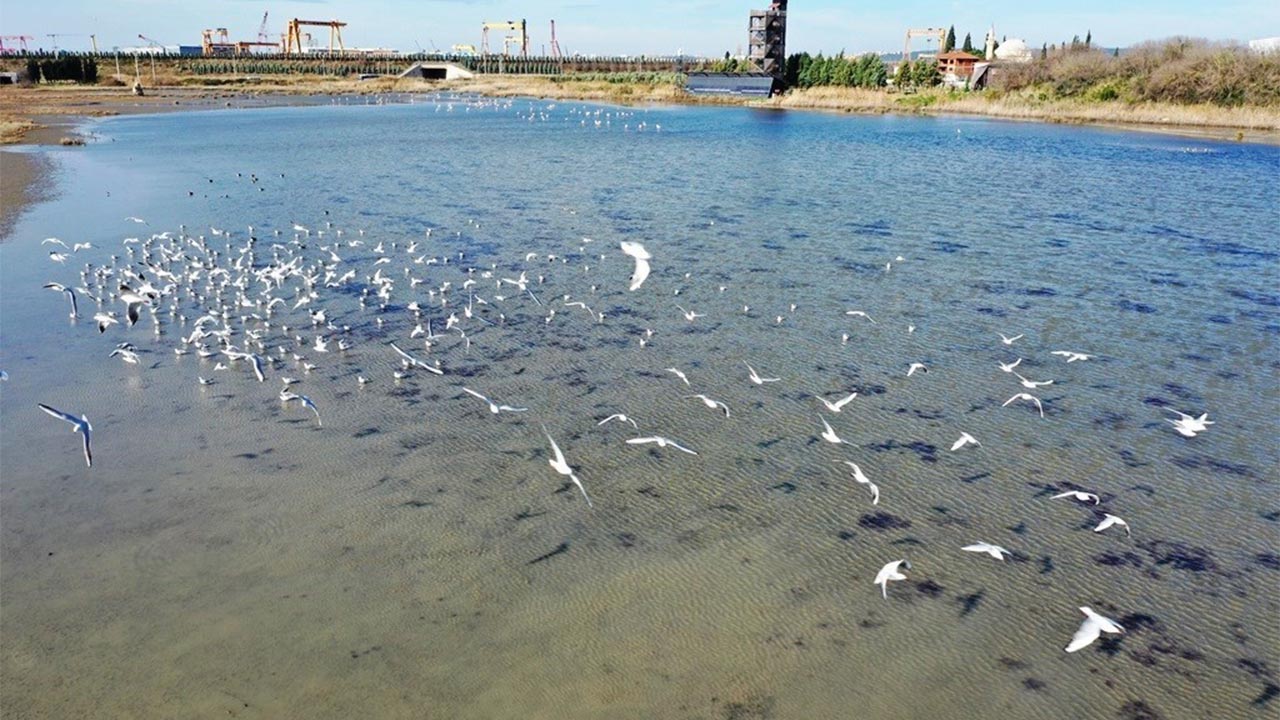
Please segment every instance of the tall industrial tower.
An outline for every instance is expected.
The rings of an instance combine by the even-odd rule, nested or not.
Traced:
[[[768,10],[754,10],[750,11],[749,34],[749,58],[761,71],[773,77],[779,86],[782,82],[786,59],[785,46],[787,0],[774,0]]]

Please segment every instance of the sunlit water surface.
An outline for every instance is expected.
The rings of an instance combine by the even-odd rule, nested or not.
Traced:
[[[58,197],[31,210],[0,250],[0,421],[3,598],[0,700],[6,717],[853,718],[1264,718],[1280,708],[1277,470],[1280,150],[1120,132],[949,118],[864,117],[701,108],[623,109],[567,103],[417,100],[406,104],[218,111],[103,120],[90,147],[55,151]],[[184,300],[185,326],[166,314],[98,335],[86,297],[77,323],[44,281],[77,284],[80,266],[127,262],[122,240],[167,230],[205,236],[227,265],[254,231],[259,268],[296,222],[327,234],[303,239],[307,261],[327,261],[331,242],[356,279],[317,298],[355,348],[278,363],[260,385],[245,365],[172,353],[201,311]],[[1120,621],[1130,632],[1065,655],[1083,604]],[[68,426],[38,411],[37,401],[89,416],[95,429],[95,466],[87,470]],[[630,425],[596,423],[616,411],[699,452],[628,445]],[[549,467],[543,423],[578,470],[595,508]],[[619,240],[641,241],[654,256],[652,277],[634,293]],[[445,368],[396,381],[392,340]],[[398,280],[389,308],[356,305],[377,267]],[[1004,401],[1024,388],[996,365],[1019,358],[1046,410]],[[280,325],[312,342],[306,308],[276,315],[267,347],[287,344]],[[1166,407],[1209,416],[1216,424],[1194,439],[1175,434]],[[872,580],[882,564],[906,557],[914,567],[884,600]],[[276,399],[283,375],[316,401],[324,421]],[[429,350],[410,336],[415,299],[442,335]],[[485,304],[447,334],[444,319],[466,306],[467,267]],[[62,266],[49,261],[46,237],[94,243]],[[1126,518],[1134,534],[1091,532],[1103,509]],[[1070,487],[1099,492],[1100,509],[1047,497]],[[853,459],[882,490],[878,507],[840,461]],[[1014,551],[1005,563],[958,549],[980,540]],[[463,385],[529,412],[494,416]],[[106,356],[126,339],[143,351],[137,367]],[[497,279],[526,271],[540,304]],[[812,397],[860,393],[838,416]],[[702,392],[729,405],[728,418],[685,395]],[[822,442],[822,416],[849,444]],[[743,361],[780,382],[752,385]],[[1092,360],[1068,364],[1052,350],[1085,351]],[[451,281],[447,309],[426,293]],[[983,444],[950,452],[963,430]],[[563,305],[566,294],[606,316]],[[374,266],[379,241],[393,262]],[[675,305],[706,315],[687,322]]]

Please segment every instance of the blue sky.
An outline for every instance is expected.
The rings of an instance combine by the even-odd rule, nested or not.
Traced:
[[[565,52],[589,54],[671,54],[718,55],[745,50],[748,10],[767,5],[767,0],[720,2],[653,0],[646,2],[610,2],[583,0],[294,0],[287,2],[268,0],[47,0],[43,2],[0,0],[0,35],[34,35],[36,46],[52,47],[48,33],[67,33],[56,40],[59,47],[88,50],[88,33],[97,33],[99,48],[140,44],[139,32],[164,44],[198,44],[203,27],[228,27],[233,40],[254,40],[264,11],[270,12],[269,29],[277,39],[288,17],[349,22],[343,34],[347,46],[393,48],[410,51],[480,43],[480,22],[525,18],[529,22],[532,50],[539,53],[549,43],[549,20],[555,19],[560,45]],[[1080,0],[1056,2],[993,0],[986,2],[891,0],[883,2],[839,2],[832,0],[791,0],[789,10],[788,51],[832,52],[900,49],[905,28],[955,25],[959,41],[969,31],[979,45],[987,27],[994,22],[998,35],[1024,38],[1031,46],[1062,41],[1091,30],[1096,44],[1121,46],[1178,35],[1216,39],[1246,40],[1280,33],[1280,3],[1275,0],[1227,0],[1218,4],[1178,0],[1127,2]]]

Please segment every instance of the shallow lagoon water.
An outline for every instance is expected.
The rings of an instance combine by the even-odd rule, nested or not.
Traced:
[[[1280,150],[1101,130],[948,118],[865,117],[697,108],[631,109],[535,101],[450,100],[391,105],[264,109],[108,119],[93,126],[101,143],[57,151],[59,198],[30,210],[0,251],[0,437],[2,704],[13,717],[850,717],[1271,717],[1280,703],[1277,410]],[[170,351],[191,324],[97,329],[67,320],[64,298],[39,285],[75,281],[77,268],[49,263],[43,237],[95,243],[71,262],[107,263],[124,238],[185,227],[235,251],[254,225],[259,252],[295,222],[332,233],[306,243],[317,260],[337,229],[369,245],[338,251],[364,287],[378,241],[398,244],[386,274],[428,278],[413,294],[402,279],[388,311],[357,308],[358,290],[324,291],[323,302],[356,345],[346,354],[308,355],[316,371],[281,363],[260,386],[249,373]],[[408,301],[494,264],[497,278],[527,270],[543,305],[482,280],[484,318],[421,352],[447,371],[394,382],[390,339],[409,347]],[[1082,604],[1122,621],[1129,633],[1066,656]],[[1074,487],[1097,491],[1135,534],[1093,534],[1094,510],[1046,496]],[[698,450],[699,456],[626,445],[627,427],[595,423],[616,411]],[[95,468],[84,468],[75,435],[34,407],[37,401],[89,415],[95,429]],[[1022,387],[996,366],[1020,356],[1046,407],[1043,420],[1027,405],[999,406]],[[595,509],[548,467],[543,422],[581,473]],[[618,240],[639,240],[655,255],[653,276],[634,294]],[[278,376],[299,376],[325,420],[277,401]],[[1209,415],[1218,424],[1192,440],[1173,433],[1165,406]],[[882,564],[906,556],[914,568],[885,601],[871,581]],[[877,508],[838,461],[856,460],[883,491]],[[981,539],[1016,551],[1004,564],[958,550]],[[531,411],[493,417],[462,385]],[[861,393],[839,416],[823,412],[812,394]],[[124,339],[146,351],[137,368],[105,358]],[[402,248],[412,241],[449,265],[413,265]],[[729,419],[683,396],[701,391],[730,405]],[[558,300],[566,293],[606,314],[602,324]],[[752,386],[742,361],[783,382]],[[821,442],[822,416],[851,444]],[[1050,350],[1090,352],[1092,361],[1066,364]],[[984,445],[948,452],[961,430]],[[288,321],[311,338],[302,309]],[[686,323],[675,303],[707,315]],[[664,370],[688,372],[691,389]],[[930,372],[904,377],[917,360]]]

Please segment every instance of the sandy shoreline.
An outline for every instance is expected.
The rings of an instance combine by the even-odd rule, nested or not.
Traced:
[[[307,105],[327,102],[334,96],[391,93],[469,92],[496,97],[520,96],[630,104],[654,103],[741,106],[842,113],[990,117],[994,119],[1084,125],[1214,140],[1280,144],[1280,131],[1268,129],[1131,122],[1068,115],[1063,117],[1012,114],[977,105],[912,108],[886,104],[884,97],[868,101],[855,98],[817,100],[787,96],[766,101],[693,97],[665,84],[639,84],[620,87],[611,83],[552,82],[544,78],[502,78],[448,83],[381,80],[370,82],[327,80],[278,84],[152,88],[146,96],[136,97],[125,87],[7,88],[0,92],[0,119],[4,126],[0,143],[30,145],[58,145],[77,138],[79,128],[90,118],[132,114]],[[6,241],[22,212],[47,192],[51,162],[40,153],[4,151],[0,144],[0,242]]]

